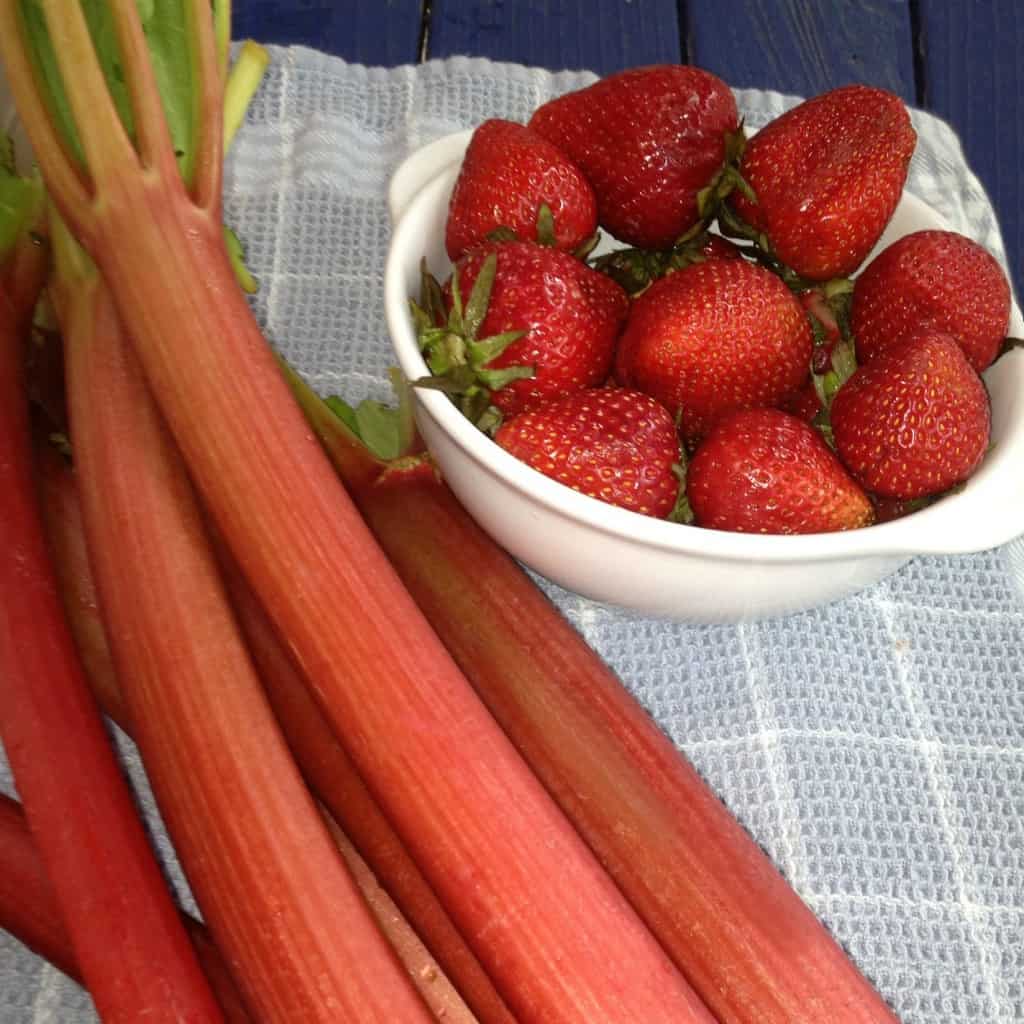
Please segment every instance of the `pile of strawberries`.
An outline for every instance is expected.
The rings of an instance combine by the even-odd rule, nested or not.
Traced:
[[[663,65],[625,71],[540,106],[526,125],[490,119],[474,131],[451,198],[444,241],[454,270],[443,286],[428,276],[414,314],[431,377],[421,383],[443,389],[497,443],[532,467],[586,494],[637,512],[719,529],[769,533],[810,533],[854,528],[906,513],[962,484],[977,468],[989,446],[990,406],[980,373],[1005,349],[1011,302],[1009,284],[995,259],[974,241],[949,231],[922,231],[905,236],[861,269],[900,201],[917,135],[898,96],[856,84],[807,100],[746,140],[731,91],[718,77],[694,67]],[[620,247],[593,256],[600,226]]]

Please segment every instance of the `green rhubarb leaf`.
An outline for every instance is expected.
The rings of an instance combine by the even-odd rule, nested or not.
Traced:
[[[0,170],[0,264],[4,260],[23,232],[29,229],[34,219],[42,197],[42,189],[37,181],[20,177]]]
[[[16,175],[16,168],[15,153],[13,141],[7,134],[0,137],[0,177]]]
[[[196,96],[197,80],[188,30],[188,3],[178,0],[158,3],[154,0],[136,0],[137,6],[173,146],[182,178],[189,185],[194,175],[198,128]],[[35,65],[57,127],[80,162],[84,164],[84,157],[39,0],[21,0],[21,8]],[[129,135],[134,135],[133,117],[114,26],[106,0],[82,0],[82,7],[112,99]],[[242,51],[237,67],[233,71],[231,118],[239,122],[266,68],[267,52],[254,44]],[[243,247],[237,235],[225,226],[224,237],[230,261],[240,286],[248,293],[256,292],[258,283],[245,265]],[[229,0],[218,0],[211,6],[224,61],[231,6]],[[0,209],[0,250],[13,227]],[[0,206],[9,207],[15,200],[10,189],[0,187]]]
[[[226,247],[231,265],[239,284],[246,293],[253,294],[258,290],[258,283],[245,264],[245,257],[243,245],[235,232],[225,225],[223,230]]]
[[[396,459],[401,452],[400,430],[396,410],[379,401],[367,399],[353,407],[339,396],[333,395],[326,399],[326,404],[375,456],[384,460]]]
[[[157,3],[153,0],[136,0],[163,104],[172,141],[184,180],[190,181],[194,165],[196,124],[194,103],[196,83],[187,30],[187,4],[181,1]],[[21,9],[32,58],[57,128],[80,163],[85,164],[83,151],[39,0],[21,0]],[[109,90],[123,124],[130,136],[134,136],[133,118],[114,26],[106,0],[80,0]]]
[[[324,402],[374,456],[382,460],[390,461],[411,453],[417,446],[418,440],[412,408],[411,390],[406,380],[399,370],[392,368],[389,372],[389,377],[397,399],[397,406],[393,407],[379,401],[367,398],[354,407],[337,395],[329,396]]]
[[[18,176],[13,142],[7,135],[0,135],[0,264],[4,261],[21,235],[31,229],[38,215],[43,196],[43,189],[38,179]]]
[[[196,96],[197,82],[189,40],[187,2],[157,3],[153,0],[137,0],[150,55],[182,178],[187,184],[192,181],[196,151],[196,138],[198,130]]]

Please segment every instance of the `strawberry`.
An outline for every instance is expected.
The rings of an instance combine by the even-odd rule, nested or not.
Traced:
[[[733,225],[726,210],[726,226],[766,244],[773,257],[805,279],[821,280],[850,275],[870,253],[899,202],[917,137],[906,109],[899,97],[878,88],[856,85],[835,89],[804,102],[769,123],[748,141],[740,165],[740,175],[756,196],[755,202],[742,190],[733,190],[726,203],[742,222]]]
[[[800,303],[776,275],[744,259],[711,259],[662,277],[634,301],[617,350],[616,375],[619,382],[652,395],[680,417],[680,433],[689,444],[699,439],[715,421],[736,408],[778,404],[805,381],[812,350],[812,331]]]
[[[903,341],[878,354],[871,362],[859,368],[836,394],[831,407],[831,425],[837,452],[854,477],[868,490],[885,497],[909,500],[940,493],[967,479],[982,461],[990,439],[990,402],[983,383],[952,336],[928,331]]]
[[[915,333],[930,330],[946,333],[957,339],[974,369],[980,372],[992,363],[1008,330],[1011,300],[1009,281],[993,256],[976,242],[960,234],[941,230],[923,230],[904,236],[881,252],[864,270],[855,281],[851,318],[858,359],[868,363],[879,353]]]
[[[561,249],[574,250],[596,232],[596,202],[593,190],[578,168],[555,146],[525,126],[508,120],[492,119],[483,122],[473,133],[451,196],[446,227],[445,243],[448,256],[454,261],[498,228],[506,228],[522,239],[548,241],[537,233],[542,207],[546,207],[551,218],[552,243]]]
[[[628,310],[629,298],[619,285],[566,252],[525,241],[487,243],[470,251],[458,261],[442,295],[449,321],[441,326],[420,327],[420,337],[431,372],[441,377],[432,384],[471,399],[462,409],[481,425],[493,426],[496,417],[489,413],[481,422],[481,395],[500,415],[512,416],[569,393],[598,385],[609,375],[615,344]],[[470,296],[463,310],[461,296]]]
[[[540,472],[587,495],[636,512],[662,518],[673,511],[680,487],[675,468],[680,461],[680,447],[673,420],[668,411],[651,397],[629,389],[599,388],[577,392],[507,420],[494,436],[498,445]]]
[[[619,72],[542,105],[533,115],[528,125],[567,153],[592,184],[597,197],[599,223],[618,240],[640,248],[667,249],[702,218],[697,194],[714,185],[725,163],[731,137],[739,134],[737,106],[729,87],[714,74],[686,65],[656,65]]]
[[[861,487],[853,480],[817,431],[799,418],[776,409],[761,408],[737,411],[716,424],[691,459],[687,472],[686,492],[696,525],[737,532],[791,534],[828,532],[858,528],[873,522],[873,506]]]

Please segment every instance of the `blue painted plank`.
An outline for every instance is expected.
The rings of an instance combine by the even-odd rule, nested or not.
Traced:
[[[804,0],[688,0],[683,4],[690,61],[721,76],[733,86],[759,87],[810,96],[844,84],[862,82],[889,89],[912,103],[916,100],[910,9],[908,0],[833,0],[809,3]]]
[[[924,105],[951,123],[960,135],[968,161],[987,189],[999,218],[1018,296],[1024,296],[1024,216],[1021,211],[1022,183],[1024,176],[1024,71],[1020,62],[1024,46],[1024,9],[1018,0],[919,0],[921,65]]]
[[[422,10],[421,0],[375,0],[371,2],[354,2],[334,0],[237,0],[233,5],[233,37],[238,38],[253,38],[263,42],[307,45],[356,63],[390,66],[417,61],[418,55]]]
[[[680,34],[675,0],[600,0],[521,0],[433,0],[427,50],[429,58],[463,54],[523,63],[555,70],[588,69],[602,75],[640,64],[680,61]]]

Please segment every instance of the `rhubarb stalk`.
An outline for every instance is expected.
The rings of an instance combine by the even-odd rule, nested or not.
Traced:
[[[378,922],[431,1011],[446,1024],[516,1024],[365,787],[313,701],[258,606],[236,573],[229,574],[232,598],[277,719],[310,785],[329,811],[328,830]],[[89,565],[75,475],[52,446],[40,451],[37,466],[49,541],[69,624],[79,646],[87,674],[102,708],[130,735],[133,731],[116,677]],[[353,842],[332,818],[341,814]],[[472,1015],[462,1001],[480,1008]]]
[[[515,1024],[514,1018],[369,791],[348,754],[338,740],[253,594],[232,564],[223,565],[235,609],[270,703],[308,784],[355,845],[390,898],[394,900],[482,1024]]]
[[[293,401],[246,302],[232,279],[220,231],[220,84],[206,0],[189,0],[200,99],[193,187],[184,191],[176,172],[134,0],[111,3],[137,129],[137,152],[125,132],[103,81],[82,12],[60,0],[42,0],[88,168],[87,176],[68,158],[37,87],[13,0],[0,3],[0,43],[8,76],[48,187],[73,230],[98,262],[130,333],[148,384],[182,453],[205,506],[374,795],[522,1024],[662,1024],[712,1020],[706,1010],[480,702],[410,598],[348,498]]]
[[[74,947],[75,956],[102,1019],[112,1021],[217,1021],[223,1019],[179,919],[87,685],[63,615],[36,502],[28,412],[22,362],[23,338],[30,301],[17,311],[9,294],[0,290],[0,520],[4,525],[4,541],[0,548],[0,734],[36,840]]]
[[[325,403],[285,366],[293,391],[390,561],[480,695],[721,1024],[893,1024],[897,1018],[769,860],[629,692],[513,560],[475,523],[425,458],[398,459],[390,465],[375,458]]]
[[[83,984],[80,971],[49,880],[35,847],[21,808],[15,801],[0,795],[0,927],[6,930],[73,980]],[[182,916],[199,960],[216,996],[228,1024],[251,1024],[251,1019],[221,957],[202,924],[187,916]]]
[[[70,415],[88,548],[117,672],[136,738],[159,805],[199,906],[247,1001],[262,1021],[428,1021],[430,1016],[379,931],[338,854],[286,748],[237,629],[184,467],[153,405],[106,289],[94,274],[61,291],[56,304],[66,342]]]

